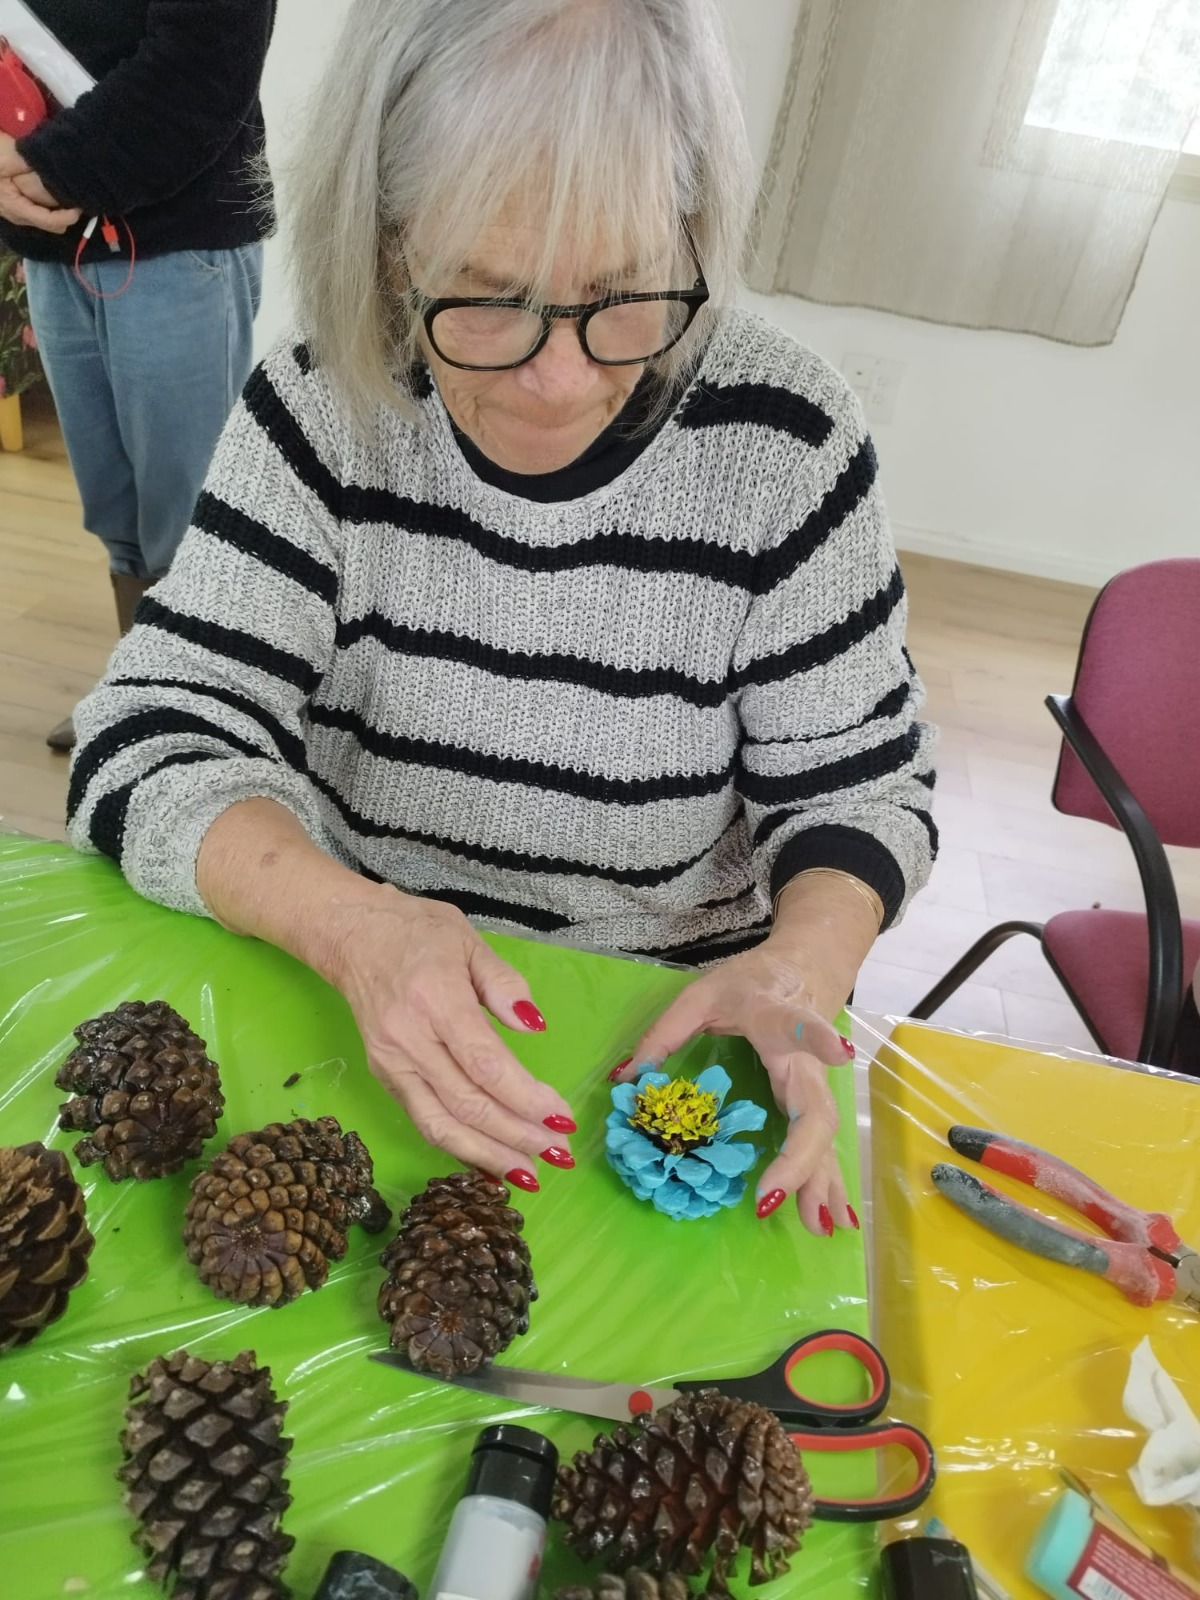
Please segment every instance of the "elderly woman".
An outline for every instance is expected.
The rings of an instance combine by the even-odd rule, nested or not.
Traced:
[[[230,420],[183,546],[81,712],[68,809],[74,843],[112,856],[141,894],[282,946],[337,985],[351,1004],[372,1066],[428,1140],[489,1173],[536,1190],[538,1161],[570,1168],[571,1107],[519,1065],[484,1016],[524,1032],[547,1027],[522,977],[493,954],[467,919],[706,968],[616,1067],[614,1078],[662,1061],[700,1029],[749,1039],[793,1128],[757,1191],[762,1217],[793,1193],[812,1232],[854,1225],[832,1147],[836,1116],[824,1068],[853,1054],[831,1025],[880,927],[893,923],[929,871],[932,732],[915,720],[922,693],[904,646],[905,600],[860,413],[844,382],[809,351],[732,305],[751,179],[729,65],[707,0],[355,0],[295,170],[293,263],[303,334],[267,357]]]

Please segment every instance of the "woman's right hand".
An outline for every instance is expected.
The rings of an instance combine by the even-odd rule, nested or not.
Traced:
[[[329,974],[352,1007],[373,1073],[402,1104],[422,1137],[459,1160],[530,1192],[538,1188],[537,1160],[562,1168],[573,1167],[567,1136],[576,1130],[569,1105],[557,1092],[531,1075],[505,1046],[484,1015],[484,1009],[509,1028],[529,1034],[546,1028],[523,977],[495,954],[455,906],[374,885],[370,895],[356,895],[337,918]]]

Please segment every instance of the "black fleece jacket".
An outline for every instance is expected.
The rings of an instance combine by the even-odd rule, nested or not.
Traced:
[[[12,249],[33,259],[72,261],[85,220],[98,214],[125,221],[134,234],[139,257],[187,249],[231,248],[263,238],[274,227],[269,186],[265,192],[256,170],[265,144],[259,85],[276,12],[273,0],[63,0],[26,0],[26,4],[98,81],[72,108],[60,110],[18,144],[19,152],[53,194],[84,212],[80,225],[62,236],[0,222],[0,237]],[[109,253],[98,230],[85,248],[84,260],[106,258]],[[125,228],[118,224],[123,254],[128,252]]]

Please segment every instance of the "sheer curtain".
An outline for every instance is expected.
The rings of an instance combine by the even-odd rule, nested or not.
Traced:
[[[760,200],[749,282],[763,292],[786,292],[823,302],[871,307],[937,322],[1026,332],[1085,346],[1113,339],[1154,222],[1200,102],[1200,0],[802,0],[793,45],[793,58]]]

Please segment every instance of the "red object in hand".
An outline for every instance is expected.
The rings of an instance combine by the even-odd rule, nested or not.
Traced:
[[[47,118],[49,108],[44,94],[19,58],[6,43],[0,42],[0,131],[17,140],[32,132]]]

